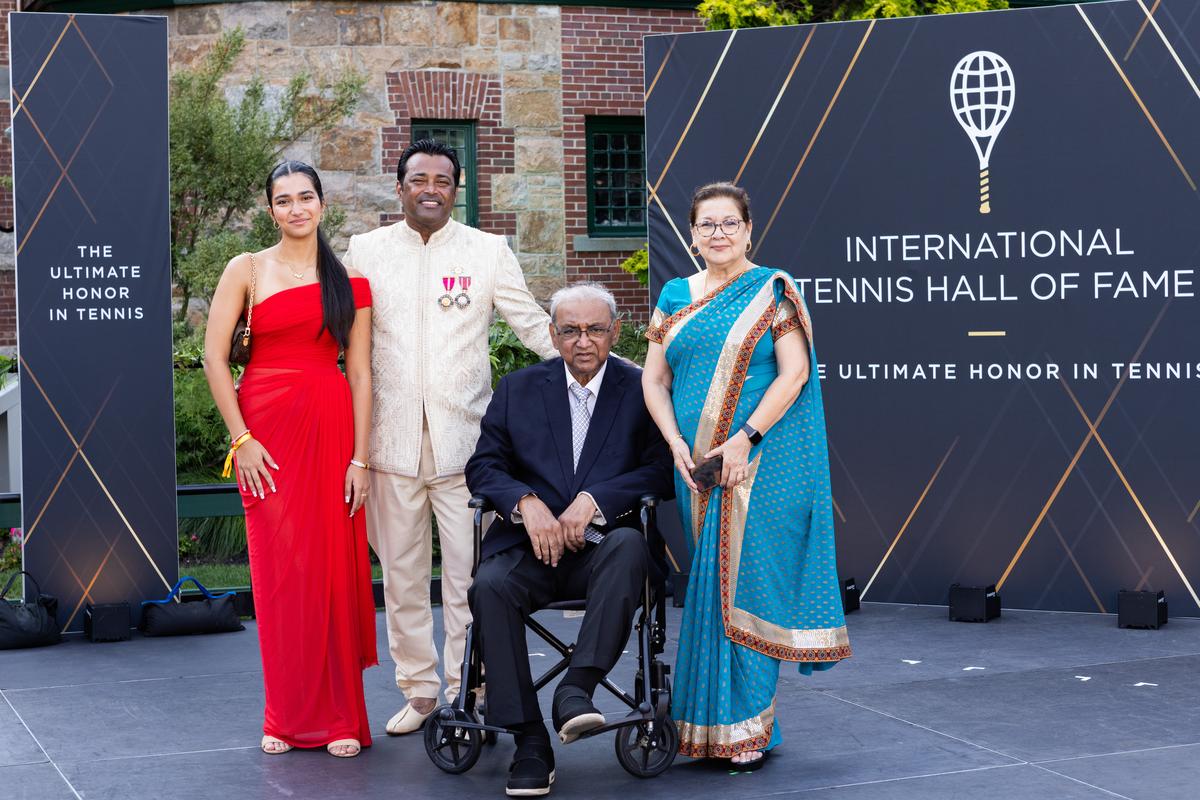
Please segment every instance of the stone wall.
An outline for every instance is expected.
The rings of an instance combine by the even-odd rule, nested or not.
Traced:
[[[348,212],[343,238],[401,218],[395,187],[396,158],[410,141],[412,119],[476,119],[479,219],[481,229],[508,235],[532,290],[542,300],[568,280],[599,279],[617,290],[619,302],[639,320],[646,317],[646,293],[618,267],[629,251],[576,252],[575,237],[587,230],[583,159],[585,114],[642,116],[642,34],[700,30],[695,13],[663,10],[425,1],[411,2],[253,2],[182,6],[145,12],[169,16],[171,69],[199,64],[221,32],[241,25],[248,40],[226,88],[233,94],[253,73],[261,76],[271,91],[279,91],[301,69],[329,81],[349,67],[366,76],[366,94],[354,114],[332,131],[296,143],[285,155],[313,164],[320,171],[329,198]],[[12,247],[0,244],[0,345],[12,339]],[[0,191],[0,223],[11,225],[11,195]],[[8,139],[0,140],[0,170],[9,171]],[[0,0],[0,9],[15,7],[15,0]]]
[[[269,85],[283,85],[300,68],[328,78],[349,67],[367,76],[366,96],[353,116],[333,131],[296,144],[287,155],[313,164],[321,172],[329,196],[348,211],[347,235],[400,219],[394,181],[397,156],[410,141],[412,119],[477,119],[479,227],[508,235],[533,289],[542,298],[563,282],[565,221],[562,170],[562,126],[560,9],[556,6],[504,5],[450,2],[249,2],[169,9],[173,68],[197,63],[222,31],[242,24],[249,44],[235,69],[233,81],[241,81],[257,70]]]

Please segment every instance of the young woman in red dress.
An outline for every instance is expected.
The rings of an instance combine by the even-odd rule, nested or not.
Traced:
[[[205,371],[216,404],[228,428],[245,515],[265,688],[264,753],[281,754],[295,747],[325,747],[333,756],[352,757],[370,743],[361,671],[377,663],[374,608],[363,502],[370,488],[367,459],[371,412],[370,346],[371,300],[368,280],[342,266],[318,228],[325,206],[319,177],[311,166],[290,160],[273,169],[267,183],[268,211],[281,233],[280,242],[258,253],[240,255],[229,262],[213,295],[205,341]],[[232,334],[252,292],[251,357],[238,388],[228,368]],[[345,350],[345,376],[338,367],[338,353]]]

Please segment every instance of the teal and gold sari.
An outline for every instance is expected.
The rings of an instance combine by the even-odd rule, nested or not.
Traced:
[[[775,695],[780,661],[798,662],[801,673],[824,669],[851,655],[836,572],[831,492],[824,415],[809,316],[792,279],[784,272],[755,266],[702,298],[703,275],[672,280],[663,289],[646,337],[662,345],[672,373],[672,395],[677,423],[696,459],[721,444],[745,423],[778,373],[774,340],[799,328],[807,339],[812,375],[795,402],[750,452],[747,479],[734,489],[693,494],[677,474],[676,489],[682,523],[693,557],[679,643],[671,714],[680,731],[680,752],[685,756],[729,758],[741,752],[770,749],[781,741],[775,714]]]

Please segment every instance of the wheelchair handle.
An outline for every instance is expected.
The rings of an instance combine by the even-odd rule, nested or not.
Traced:
[[[648,508],[654,508],[660,503],[660,499],[657,495],[651,494],[646,494],[641,497],[640,500],[641,505]]]

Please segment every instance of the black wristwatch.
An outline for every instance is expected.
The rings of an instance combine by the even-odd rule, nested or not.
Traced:
[[[740,431],[746,434],[752,446],[753,445],[757,445],[762,441],[763,435],[747,423],[745,423],[740,429]]]

